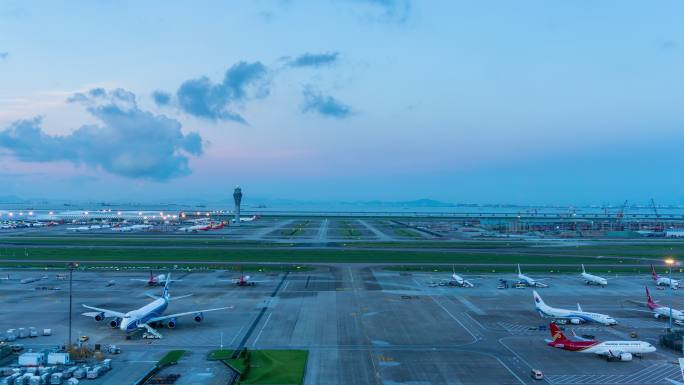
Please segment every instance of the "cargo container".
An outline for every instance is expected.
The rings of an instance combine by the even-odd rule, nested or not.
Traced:
[[[38,337],[38,332],[34,327],[30,327],[32,328],[29,328],[29,337],[32,338]]]
[[[107,370],[110,370],[111,368],[111,364],[112,360],[108,358],[109,359],[104,359],[102,363],[103,367]]]
[[[50,365],[66,365],[70,360],[70,358],[69,353],[49,353],[47,357],[47,363]]]
[[[75,378],[72,378],[67,381],[67,384],[70,385],[77,385],[79,384],[79,380]]]
[[[28,384],[31,385],[41,385],[41,377],[39,376],[30,376],[29,379]]]
[[[19,365],[24,366],[37,366],[45,364],[45,355],[41,353],[24,353],[19,356],[18,361]]]
[[[52,334],[52,330],[48,328],[44,329],[43,330],[43,336],[50,336]]]
[[[28,331],[24,328],[19,328],[18,331],[17,337],[20,338],[27,338],[28,336]]]

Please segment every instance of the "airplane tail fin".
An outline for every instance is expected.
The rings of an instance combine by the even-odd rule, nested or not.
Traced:
[[[647,303],[649,305],[655,305],[655,304],[652,299],[650,295],[650,293],[648,287],[645,287]]]
[[[522,274],[520,264],[517,265],[518,274]]]
[[[659,277],[653,265],[651,263],[652,275],[652,279],[655,281],[657,281]]]
[[[586,271],[584,265],[583,264],[581,265],[582,269],[582,273],[586,273]]]
[[[583,312],[583,311],[579,303],[578,302],[577,307],[579,312]]]
[[[539,308],[540,307],[545,305],[545,304],[542,299],[536,291],[535,289],[533,292],[533,295],[535,303],[535,306],[538,310]]]
[[[170,273],[166,276],[166,280],[163,292],[163,298],[167,299],[167,301],[170,297],[170,295],[169,288],[170,290],[171,277]]]
[[[569,340],[567,338],[555,323],[550,323],[549,327],[551,335],[553,342],[560,342]]]

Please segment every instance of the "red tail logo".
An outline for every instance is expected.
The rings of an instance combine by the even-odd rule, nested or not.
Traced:
[[[651,265],[652,271],[652,279],[655,281],[657,281],[659,278],[658,274],[657,274],[653,265]]]
[[[648,287],[645,287],[647,303],[648,306],[652,308],[656,306],[657,306],[653,301],[650,295],[650,293]]]
[[[554,343],[555,342],[566,341],[567,339],[566,337],[558,327],[556,324],[552,323],[550,325],[550,332]]]

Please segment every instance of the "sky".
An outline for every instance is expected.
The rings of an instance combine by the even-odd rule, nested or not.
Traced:
[[[130,202],[160,202],[229,199],[234,185],[242,185],[246,198],[317,200],[407,200],[428,198],[457,203],[588,204],[655,201],[684,205],[683,150],[684,122],[684,2],[592,1],[317,0],[181,1],[6,1],[0,3],[0,194],[30,199],[58,199]]]

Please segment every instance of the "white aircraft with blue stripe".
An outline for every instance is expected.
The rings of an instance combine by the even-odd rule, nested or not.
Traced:
[[[605,325],[616,325],[617,321],[613,318],[607,315],[598,313],[586,312],[582,310],[579,304],[577,310],[573,310],[556,308],[546,305],[539,295],[535,290],[533,294],[536,309],[539,313],[541,317],[550,317],[552,318],[566,320],[572,324],[579,324],[587,322],[593,322]]]
[[[171,329],[175,328],[177,323],[177,318],[190,315],[193,315],[195,322],[201,322],[204,318],[204,313],[227,309],[232,307],[225,307],[192,311],[167,315],[162,315],[168,306],[168,303],[172,300],[169,290],[171,279],[169,274],[167,278],[162,297],[158,297],[148,294],[154,301],[138,309],[124,313],[102,308],[86,305],[82,306],[88,309],[96,311],[92,312],[83,313],[84,316],[92,317],[98,322],[111,317],[109,324],[112,328],[118,328],[128,334],[144,329],[151,334],[159,338],[163,337],[154,327],[165,325]],[[188,297],[189,295],[174,297],[173,300]]]

